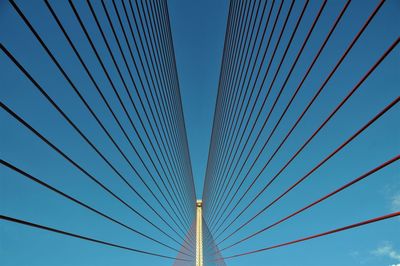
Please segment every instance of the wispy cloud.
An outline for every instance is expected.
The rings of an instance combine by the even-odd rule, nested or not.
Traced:
[[[400,209],[400,193],[397,194],[392,197],[391,204],[392,211],[399,211]],[[394,265],[396,266],[400,266],[400,265]]]
[[[391,265],[392,266],[400,266],[400,251],[396,250],[395,249],[391,243],[387,242],[386,242],[373,251],[372,252],[374,255],[379,256],[384,256],[395,260],[399,262],[399,263]]]

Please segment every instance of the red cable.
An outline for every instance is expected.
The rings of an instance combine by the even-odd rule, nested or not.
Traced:
[[[328,122],[347,101],[357,90],[368,77],[379,65],[393,49],[397,46],[400,41],[398,37],[380,58],[367,72],[348,94],[331,113],[324,121],[319,127],[308,139],[302,146],[280,170],[266,185],[256,196],[240,213],[231,223],[232,224],[247,209],[251,206],[251,205],[272,183],[307,145]],[[295,187],[307,178],[327,161],[342,149],[356,137],[360,134],[379,118],[391,108],[400,101],[400,96],[399,96],[387,106],[353,135],[343,143],[336,149],[326,157],[311,170],[293,185],[277,198],[242,225],[218,244],[223,242],[241,229],[248,224],[267,209],[274,204],[289,192]],[[263,168],[259,174],[261,174],[264,168]]]
[[[274,157],[294,130],[300,122],[313,103],[321,93],[325,86],[336,71],[358,39],[364,31],[373,18],[377,13],[381,6],[383,5],[384,1],[381,1],[377,6],[366,22],[341,57],[310,102],[296,121],[272,155],[266,164],[265,164],[252,183],[236,204],[235,207],[237,206],[254,184],[257,179],[259,178],[270,162]],[[354,88],[336,108],[324,122],[313,134],[306,142],[274,177],[246,207],[240,214],[236,216],[234,220],[216,237],[216,239],[250,206],[266,189],[279,175],[295,158],[323,127],[358,88],[372,72],[377,66],[398,43],[400,39],[397,39],[392,45],[384,54],[364,76]],[[233,208],[230,213],[231,214],[235,208]]]
[[[275,132],[275,127],[277,127],[283,118],[296,96],[310,72],[326,45],[346,10],[351,0],[349,0],[344,7],[336,19],[334,23],[326,37],[323,43],[316,54],[313,60],[295,91],[285,109],[278,120],[274,128],[270,135],[271,137],[274,130]],[[256,178],[250,186],[235,205],[229,212],[227,216],[224,219],[219,227],[232,215],[233,211],[238,205],[250,188],[256,181]],[[230,199],[230,202],[233,202],[234,198],[238,193],[241,186],[242,186],[250,171],[247,171],[246,175],[242,180],[240,184],[233,195],[235,196]],[[228,228],[226,227],[221,233],[221,234]],[[288,81],[287,77],[284,83]],[[282,89],[283,88],[286,84],[282,85]],[[245,167],[243,164],[241,168]],[[230,205],[229,203],[226,208]],[[218,227],[217,231],[220,229]],[[238,171],[241,172],[241,170]]]
[[[225,206],[218,220],[215,224],[219,225],[214,232],[218,232],[223,225],[227,218],[225,218],[221,224],[220,222],[227,210],[234,198],[244,183],[249,174],[246,174],[244,178],[243,178],[233,194],[231,193],[239,177],[241,172],[250,156],[251,152],[255,145],[269,117],[272,113],[281,95],[284,90],[285,86],[301,55],[313,31],[315,26],[321,15],[327,1],[324,1],[319,10],[314,20],[312,25],[307,34],[300,49],[297,54],[295,59],[285,79],[285,81],[281,87],[273,104],[267,116],[267,118],[260,130],[253,145],[241,166],[238,173],[236,175],[235,180],[233,184],[229,190],[227,195],[224,200],[225,202],[228,198],[229,194],[231,195],[229,201],[228,199],[228,204],[223,203]],[[233,169],[232,174],[234,174],[236,168],[245,150],[244,147],[249,140],[255,125],[254,123],[253,126],[243,147],[240,153],[237,161]],[[290,45],[286,49],[272,81],[270,85],[270,89],[272,87],[275,81],[281,67],[287,51]],[[263,149],[261,149],[249,169],[252,168],[262,153]],[[239,150],[239,146],[237,146],[233,157],[234,159]],[[240,137],[239,144],[243,138],[245,129]],[[292,34],[291,40],[293,38],[296,30]],[[274,130],[270,133],[270,137],[271,136]],[[291,43],[290,39],[288,43]],[[268,139],[266,143],[269,141]],[[266,144],[263,145],[266,146]]]
[[[225,260],[228,259],[239,257],[256,253],[273,249],[281,247],[286,246],[320,237],[332,234],[351,229],[380,221],[400,216],[400,212],[394,212],[389,214],[381,216],[371,219],[363,221],[343,227],[324,232],[306,237],[287,242],[267,247],[234,255],[221,258]]]
[[[275,226],[287,220],[308,209],[316,205],[338,193],[359,182],[371,175],[393,163],[400,159],[400,155],[398,155],[383,163],[371,170],[358,177],[342,186],[326,195],[300,209],[272,224],[234,243],[220,250],[221,251],[231,248],[236,245],[243,242],[248,240],[261,233],[266,231]]]

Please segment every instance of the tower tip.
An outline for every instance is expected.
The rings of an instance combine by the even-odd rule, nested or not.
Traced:
[[[196,200],[196,207],[202,207],[202,200]]]

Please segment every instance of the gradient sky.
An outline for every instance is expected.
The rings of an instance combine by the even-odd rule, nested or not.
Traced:
[[[185,118],[197,193],[201,195],[208,152],[227,17],[228,2],[215,0],[195,1],[172,0],[168,2]],[[396,163],[307,212],[227,252],[228,255],[276,244],[400,210],[400,162]],[[227,261],[227,265],[316,266],[388,266],[400,264],[400,219],[392,219],[361,228],[287,247]],[[273,208],[232,239],[232,243],[244,236],[268,225],[398,154],[400,150],[400,106],[397,105],[347,147]],[[4,167],[0,167],[0,213],[11,216],[123,244],[173,255],[168,250],[154,246],[154,244],[104,220],[36,185]],[[400,93],[400,47],[397,47],[303,153],[248,213],[254,213],[271,200],[350,136]],[[0,265],[12,266],[171,265],[171,261],[140,255],[61,236],[2,221],[0,225]],[[143,224],[119,204],[107,196],[7,114],[0,111],[0,156],[36,176],[150,234],[157,235],[154,230]],[[253,196],[316,128],[383,52],[400,34],[400,1],[388,0],[317,102],[273,164],[251,192]],[[113,174],[53,109],[6,57],[0,54],[0,100],[9,106],[91,171],[100,176],[104,182],[132,202],[138,201],[121,182],[105,177]],[[117,154],[105,138],[82,105],[29,31],[6,1],[0,0],[0,41],[16,55],[46,89],[89,136],[112,157]],[[376,0],[354,0],[341,25],[305,84],[305,89],[299,96],[277,136],[270,144],[275,147],[298,114],[376,5]],[[78,63],[42,1],[17,1],[20,6],[80,86],[91,86],[82,69],[75,67]],[[310,44],[299,62],[300,66],[307,66],[344,2],[340,0],[329,2]],[[50,1],[68,27],[79,49],[89,49],[68,5],[60,1]],[[294,55],[321,1],[312,1],[290,56]],[[93,89],[84,92],[95,109],[111,122]],[[295,86],[305,68],[297,68],[289,85]],[[98,64],[90,55],[85,55],[90,65],[95,70]],[[76,1],[79,10],[88,10],[84,1]],[[130,172],[127,166],[115,160],[125,174]],[[303,2],[297,1],[294,8],[298,13]],[[153,216],[144,206],[138,205],[146,215]],[[109,126],[116,132],[115,125],[108,121]],[[282,97],[286,102],[290,96],[286,94]],[[106,80],[101,74],[97,74],[100,80]],[[283,69],[287,71],[290,65],[286,64]]]

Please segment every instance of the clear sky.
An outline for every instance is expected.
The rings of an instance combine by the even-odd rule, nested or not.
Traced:
[[[196,1],[170,0],[168,3],[186,125],[197,195],[201,195],[207,158],[215,104],[228,9],[227,1],[212,0]],[[310,210],[247,242],[223,254],[230,255],[276,244],[400,210],[400,162],[396,163]],[[400,105],[397,105],[283,200],[226,243],[230,243],[272,223],[400,153]],[[227,261],[227,265],[282,266],[302,265],[313,266],[385,266],[400,265],[400,219],[396,218],[335,235]],[[58,196],[4,167],[0,167],[0,214],[7,215],[85,235],[134,247],[175,256],[173,252],[140,237]],[[8,161],[56,187],[171,245],[175,244],[140,220],[120,204],[107,195],[25,128],[1,109],[0,114],[0,158]],[[397,47],[302,154],[248,213],[252,215],[310,169],[363,125],[392,100],[400,95],[400,47]],[[9,266],[172,265],[172,261],[146,256],[99,245],[7,222],[0,221],[0,265]],[[247,197],[247,203],[306,139],[395,39],[400,36],[400,1],[388,0],[385,4],[318,100],[270,168]],[[139,201],[102,161],[61,117],[5,55],[0,53],[0,100],[29,122],[37,129],[123,197],[133,204]],[[112,158],[120,157],[84,107],[35,39],[7,1],[0,0],[0,42],[5,45],[93,141]],[[303,90],[271,144],[274,148],[331,69],[341,54],[377,4],[375,0],[353,0],[338,30],[324,52],[320,61],[308,78]],[[16,1],[74,80],[83,91],[88,100],[118,139],[122,137],[88,79],[43,2],[39,1]],[[290,89],[297,84],[330,26],[344,4],[343,0],[333,0],[328,3],[321,20],[289,84]],[[88,51],[89,47],[67,2],[50,1],[68,29],[79,50]],[[300,27],[293,49],[288,52],[292,59],[322,1],[310,1],[304,22]],[[93,54],[86,52],[84,56],[99,82],[107,82]],[[74,1],[86,22],[91,21],[85,1]],[[132,170],[120,159],[112,159],[123,173],[130,176]],[[294,15],[289,22],[292,28],[303,1],[296,1]],[[134,206],[150,217],[157,218],[140,202]],[[271,120],[275,122],[283,108],[281,104]],[[261,158],[256,170],[269,155],[267,151]],[[90,32],[96,32],[93,23],[87,23]],[[290,63],[283,65],[283,74],[288,71]],[[287,93],[282,96],[285,103],[291,96]],[[92,36],[97,42],[101,39],[98,33]],[[122,147],[128,150],[128,143],[121,142]],[[96,9],[100,9],[100,3],[93,1]],[[286,1],[283,10],[287,10],[290,1]],[[116,99],[111,97],[112,105],[116,105]],[[99,49],[104,54],[105,48],[103,44]],[[112,64],[108,57],[105,64]],[[245,220],[240,218],[236,226]]]

